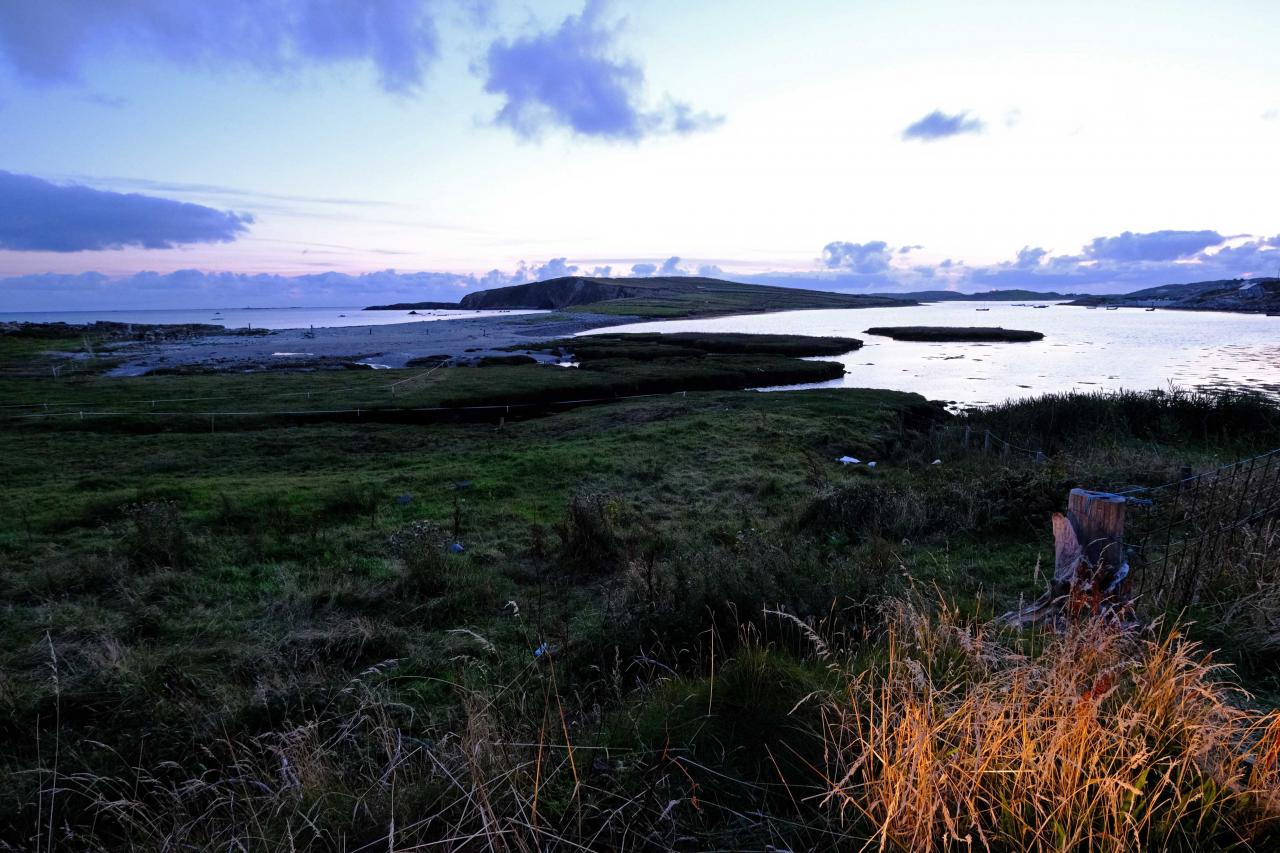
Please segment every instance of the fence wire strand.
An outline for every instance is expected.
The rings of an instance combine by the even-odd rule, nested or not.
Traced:
[[[1164,608],[1182,609],[1199,603],[1217,571],[1242,562],[1264,566],[1272,562],[1271,546],[1273,537],[1262,535],[1262,528],[1280,516],[1280,448],[1206,472],[1154,487],[1130,489],[1123,493],[1129,500],[1126,528],[1126,539],[1133,576],[1133,592],[1139,599]]]

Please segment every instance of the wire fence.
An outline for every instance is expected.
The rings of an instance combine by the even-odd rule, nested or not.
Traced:
[[[1009,441],[988,429],[978,429],[968,425],[945,425],[935,423],[930,429],[928,436],[930,446],[937,457],[958,454],[978,454],[1005,459],[1012,457],[1022,458],[1036,462],[1046,462],[1048,457],[1042,450]]]
[[[91,413],[121,415],[126,408],[139,409],[147,406],[147,413],[167,414],[155,411],[157,405],[164,406],[180,403],[243,400],[244,396],[243,392],[213,395],[174,397],[147,397],[108,403],[69,399],[20,402],[0,401],[0,410],[19,411],[11,418],[22,418],[21,410],[27,410],[37,415],[75,415]],[[447,359],[433,364],[429,369],[406,378],[386,383],[358,383],[335,387],[317,383],[309,389],[290,391],[273,391],[266,394],[267,399],[291,399],[298,400],[352,393],[388,392],[393,396],[406,385],[426,378],[448,363]],[[189,414],[206,415],[210,412],[190,412]],[[233,412],[217,412],[214,414],[237,414]]]
[[[1280,581],[1280,448],[1196,474],[1187,467],[1179,479],[1154,487],[1133,487],[1117,493],[1127,500],[1124,538],[1130,574],[1130,592],[1142,608],[1155,612],[1186,609],[1211,599],[1249,594],[1250,588]],[[1005,461],[1016,457],[1042,464],[1049,458],[1039,448],[1009,441],[991,431],[966,425],[937,425],[929,431],[930,449],[940,458],[947,454],[986,457]]]
[[[107,419],[207,419],[212,426],[218,418],[286,418],[351,416],[357,419],[364,417],[372,419],[399,418],[416,415],[479,414],[497,417],[547,409],[661,397],[686,397],[688,390],[680,391],[521,402],[442,406],[377,406],[333,408],[218,410],[206,411],[182,410],[167,411],[157,410],[91,409],[28,413],[0,418],[0,421],[19,422]]]
[[[1157,487],[1131,489],[1121,493],[1128,501],[1125,536],[1131,573],[1131,589],[1138,600],[1155,609],[1184,609],[1215,593],[1214,585],[1229,572],[1236,578],[1277,574],[1280,546],[1274,524],[1280,516],[1280,448],[1208,472],[1187,476]]]

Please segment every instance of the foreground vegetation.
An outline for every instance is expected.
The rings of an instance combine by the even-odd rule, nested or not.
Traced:
[[[494,400],[592,379],[592,370],[506,365],[377,372],[108,379],[5,374],[0,426],[0,599],[0,762],[0,835],[12,848],[257,849],[846,849],[869,843],[900,849],[1263,849],[1276,842],[1278,723],[1273,711],[1280,596],[1265,572],[1139,634],[1090,623],[1059,637],[997,628],[991,618],[1037,588],[1053,558],[1048,519],[1071,487],[1153,484],[1280,444],[1280,410],[1260,398],[1173,394],[1045,398],[970,415],[966,424],[1047,449],[1048,462],[939,448],[929,427],[957,421],[915,394],[840,389],[766,394],[718,390],[627,400],[501,423],[497,411],[469,421],[396,422],[330,418],[151,418],[150,398],[179,413],[294,398],[295,408],[410,407],[428,400]],[[623,340],[601,355],[612,376],[779,355],[669,352],[689,342]],[[1271,583],[1245,633],[1209,635],[1246,586]],[[49,401],[49,414],[94,410],[121,414],[30,420]],[[839,466],[843,454],[878,464]]]

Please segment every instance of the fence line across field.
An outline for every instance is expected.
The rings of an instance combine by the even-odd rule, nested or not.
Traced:
[[[988,429],[978,430],[969,425],[935,425],[931,430],[931,438],[939,448],[944,438],[949,438],[966,450],[978,450],[987,454],[996,453],[1005,456],[1012,452],[1026,456],[1036,461],[1044,461],[1048,458],[1042,450],[1024,447],[1007,440]]]
[[[686,396],[688,390],[669,392],[519,403],[423,407],[364,407],[333,409],[224,411],[110,411],[92,410],[26,414],[10,416],[5,420],[14,421],[66,418],[81,419],[100,417],[189,417],[194,418],[295,416],[353,414],[357,416],[390,413],[490,412],[496,414],[508,414],[516,410],[587,404],[648,398]]]

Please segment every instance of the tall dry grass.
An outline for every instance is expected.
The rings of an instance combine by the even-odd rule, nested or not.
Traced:
[[[1062,635],[1017,639],[946,612],[928,618],[916,607],[901,605],[891,621],[886,659],[849,680],[844,694],[826,705],[827,803],[858,825],[870,825],[875,848],[918,851],[967,850],[1098,851],[1231,848],[1270,841],[1280,824],[1280,713],[1254,710],[1205,651],[1174,629],[1137,637],[1101,620],[1080,624]]]
[[[329,850],[356,853],[379,851],[551,851],[671,849],[678,831],[666,777],[682,788],[689,774],[673,759],[648,762],[648,788],[615,777],[577,731],[582,715],[558,681],[554,664],[532,665],[513,680],[498,684],[480,663],[452,685],[459,693],[460,714],[439,727],[425,728],[414,721],[412,709],[397,702],[389,685],[398,679],[397,661],[386,661],[357,676],[319,712],[256,735],[231,736],[199,746],[189,760],[142,764],[122,754],[115,773],[77,769],[66,748],[38,771],[40,814],[25,847],[0,837],[0,849],[109,851],[250,850]],[[493,649],[485,638],[470,632],[481,652]]]

